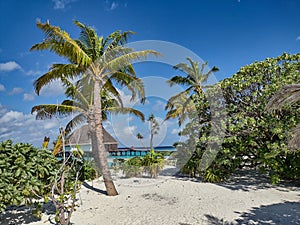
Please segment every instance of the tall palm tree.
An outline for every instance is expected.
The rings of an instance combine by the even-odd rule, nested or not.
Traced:
[[[34,84],[35,90],[38,95],[42,87],[55,80],[70,79],[79,78],[81,87],[92,86],[92,96],[89,102],[84,102],[91,107],[86,116],[90,132],[95,161],[101,170],[108,195],[112,196],[118,194],[109,172],[106,153],[103,142],[102,117],[102,111],[103,107],[100,93],[104,90],[108,90],[112,93],[118,93],[117,89],[114,87],[114,83],[127,87],[131,91],[133,99],[138,95],[144,101],[144,91],[142,81],[136,77],[134,70],[131,64],[132,61],[145,59],[149,54],[158,55],[156,51],[150,50],[140,51],[136,51],[123,45],[127,40],[128,36],[134,32],[123,32],[117,31],[109,35],[107,38],[99,37],[96,33],[94,29],[74,20],[75,25],[79,27],[81,31],[79,39],[72,39],[68,33],[55,26],[52,26],[49,22],[41,24],[38,20],[37,25],[44,33],[46,38],[41,42],[32,46],[31,50],[48,50],[67,59],[68,63],[60,64],[53,64],[48,72],[37,79]]]
[[[167,110],[169,110],[166,116],[166,119],[174,118],[178,118],[179,125],[181,125],[187,117],[187,113],[196,109],[195,106],[195,97],[200,95],[204,92],[204,88],[209,86],[204,86],[203,83],[207,82],[208,78],[213,72],[217,72],[219,69],[215,66],[209,70],[205,71],[206,67],[208,64],[207,62],[200,64],[194,61],[190,58],[186,58],[189,64],[185,63],[180,63],[174,66],[174,69],[178,70],[184,73],[184,76],[178,75],[174,76],[167,82],[172,86],[176,84],[178,85],[182,85],[187,88],[183,91],[173,96],[169,99],[165,108]]]
[[[300,84],[292,84],[290,85],[286,85],[284,86],[278,91],[273,95],[266,106],[267,111],[270,112],[276,109],[279,109],[286,105],[291,105],[295,103],[300,101]],[[300,124],[299,124],[292,130],[293,136],[294,137],[290,139],[288,145],[291,150],[295,150],[300,148]]]
[[[151,114],[148,119],[148,120],[150,124],[150,148],[151,152],[153,149],[154,151],[153,142],[154,135],[158,134],[159,128],[159,124],[154,115],[152,114]]]

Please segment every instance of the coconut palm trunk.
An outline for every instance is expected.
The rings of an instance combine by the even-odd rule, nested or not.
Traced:
[[[91,136],[92,146],[94,154],[96,154],[97,162],[99,159],[99,165],[98,165],[101,169],[102,174],[104,182],[106,187],[107,193],[109,196],[113,196],[118,195],[118,193],[112,180],[108,165],[107,157],[107,153],[105,149],[103,137],[102,118],[101,96],[99,94],[101,90],[101,86],[100,88],[101,82],[98,80],[96,80],[94,86],[94,98],[93,117],[92,124],[90,127],[92,128],[91,132]]]

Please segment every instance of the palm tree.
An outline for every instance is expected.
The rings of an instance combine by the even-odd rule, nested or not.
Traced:
[[[286,85],[284,86],[278,91],[273,95],[266,106],[266,111],[270,112],[276,109],[279,109],[286,105],[291,105],[296,102],[300,101],[300,84],[292,84],[290,85]],[[292,130],[293,136],[293,138],[289,141],[288,145],[291,150],[295,150],[300,148],[300,124],[299,124]]]
[[[136,135],[137,137],[140,141],[144,148],[145,147],[146,148],[142,140],[144,138],[141,133],[139,133]]]
[[[106,153],[103,141],[102,118],[102,110],[103,108],[100,94],[102,90],[108,90],[112,93],[118,93],[117,89],[113,86],[114,82],[120,85],[128,87],[132,94],[132,98],[135,98],[137,94],[144,101],[144,91],[142,81],[136,77],[134,70],[131,64],[132,61],[145,59],[149,54],[158,55],[158,53],[152,50],[136,51],[123,45],[127,40],[128,36],[134,32],[129,31],[125,32],[115,31],[106,38],[99,37],[93,28],[87,26],[77,21],[73,21],[81,30],[80,39],[72,39],[68,33],[55,26],[50,25],[50,23],[40,23],[38,20],[37,25],[44,33],[46,38],[41,42],[32,46],[31,50],[48,50],[67,59],[68,63],[60,64],[53,64],[48,72],[37,79],[34,84],[35,90],[38,95],[42,87],[55,80],[60,80],[66,78],[73,79],[78,77],[83,88],[85,85],[92,86],[92,97],[90,102],[84,102],[90,106],[90,109],[86,115],[91,136],[92,146],[94,153],[95,161],[101,170],[108,195],[111,196],[118,194],[109,172]]]
[[[46,104],[38,105],[33,107],[31,113],[36,113],[36,119],[50,119],[55,116],[74,116],[67,124],[64,133],[65,137],[73,130],[78,126],[82,124],[87,122],[88,111],[92,110],[92,106],[88,104],[92,99],[93,90],[91,85],[87,85],[81,86],[80,84],[82,80],[80,80],[74,84],[69,80],[66,77],[61,80],[66,87],[65,95],[70,99],[65,100],[60,104]],[[108,93],[108,91],[104,89],[100,93],[102,104],[102,117],[103,121],[106,121],[108,117],[108,113],[112,113],[117,114],[117,113],[128,114],[126,113],[132,114],[138,117],[144,122],[144,117],[143,113],[139,111],[132,108],[123,107],[122,102],[119,95],[113,97],[113,93]],[[63,148],[54,148],[55,150],[53,154],[55,155],[60,152]],[[60,140],[61,139],[61,135],[57,138]],[[58,145],[59,141],[56,142]]]
[[[148,119],[148,120],[150,124],[150,151],[153,150],[154,150],[153,145],[153,141],[154,135],[158,134],[159,129],[159,125],[153,114],[151,114]]]
[[[188,113],[196,109],[195,106],[196,97],[199,97],[204,92],[204,88],[209,86],[208,85],[204,86],[203,83],[207,82],[208,78],[213,72],[217,72],[219,69],[215,66],[206,73],[205,69],[208,64],[207,62],[201,64],[201,68],[198,61],[197,63],[190,58],[187,58],[189,64],[184,63],[180,63],[174,66],[174,69],[178,70],[184,73],[186,75],[184,76],[177,75],[168,80],[168,83],[172,86],[176,84],[186,86],[184,87],[188,87],[183,91],[173,96],[169,99],[165,109],[169,110],[166,116],[166,119],[174,118],[178,118],[179,126],[184,122],[188,115]]]

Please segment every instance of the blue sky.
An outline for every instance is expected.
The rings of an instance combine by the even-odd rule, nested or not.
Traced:
[[[142,41],[142,47],[146,40],[156,40],[152,46],[158,50],[163,50],[159,44],[166,41],[165,59],[152,62],[141,63],[136,65],[136,71],[146,82],[146,95],[149,99],[144,106],[134,104],[137,108],[143,111],[147,117],[152,113],[162,119],[165,114],[163,108],[169,93],[166,86],[156,85],[176,74],[171,65],[181,62],[190,53],[208,62],[210,66],[216,66],[221,70],[214,75],[217,81],[233,75],[242,66],[270,57],[276,57],[283,52],[294,53],[299,53],[300,47],[300,0],[227,0],[175,1],[167,0],[163,1],[155,0],[150,1],[126,0],[30,0],[26,1],[10,0],[0,0],[0,26],[1,30],[0,43],[0,141],[10,139],[20,142],[30,142],[39,147],[45,135],[51,136],[52,140],[56,137],[58,124],[63,124],[67,121],[55,119],[44,121],[37,121],[30,113],[32,106],[39,104],[60,102],[63,98],[62,89],[57,83],[45,88],[39,97],[34,93],[33,84],[35,79],[46,72],[52,63],[62,62],[62,59],[48,52],[29,52],[30,46],[43,40],[43,33],[34,25],[37,18],[44,22],[48,19],[50,23],[58,26],[70,33],[72,37],[77,38],[80,31],[71,22],[75,19],[94,27],[99,35],[107,35],[116,30],[132,30],[137,32],[129,41],[134,42],[133,46],[140,46],[135,42]],[[128,116],[124,119],[113,117],[106,124],[107,129],[119,138],[121,145],[139,145],[138,140],[134,137],[137,132],[141,132],[144,136],[148,137],[147,124]],[[156,144],[170,144],[180,139],[177,135],[178,127],[175,121],[170,121],[162,126],[161,133],[156,139]],[[124,99],[128,97],[124,91]],[[172,51],[179,48],[179,52]],[[146,145],[149,140],[145,139]]]

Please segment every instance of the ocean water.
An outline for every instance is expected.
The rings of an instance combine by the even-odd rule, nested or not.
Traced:
[[[129,159],[137,156],[140,157],[144,156],[150,151],[146,151],[147,149],[143,147],[135,147],[133,152],[131,148],[124,147],[120,147],[119,149],[118,147],[119,152],[115,153],[110,153],[108,156],[108,161],[110,166],[111,166],[114,159]],[[84,153],[83,157],[87,160],[92,160],[93,158],[90,145],[84,145],[80,146]],[[171,153],[177,151],[175,150],[177,149],[172,146],[159,146],[154,148],[155,151],[164,153],[165,152],[169,152]],[[68,156],[69,155],[70,147],[66,145],[66,156]],[[63,158],[60,156],[58,156],[58,158]]]

